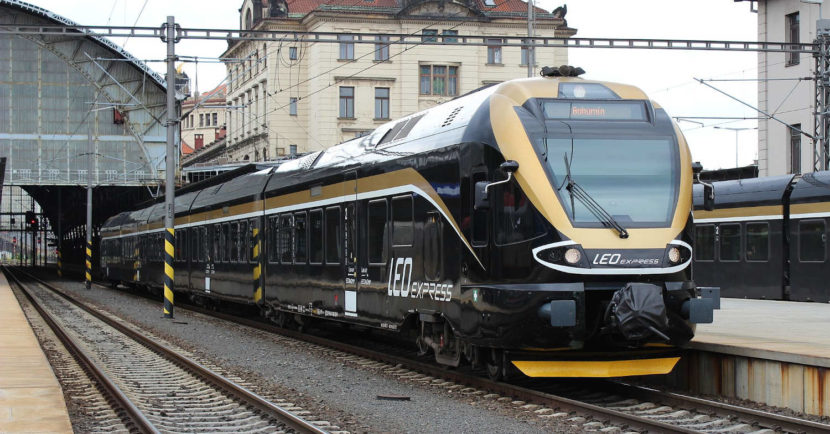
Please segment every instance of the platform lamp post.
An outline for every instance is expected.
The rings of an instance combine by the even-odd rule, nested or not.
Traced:
[[[738,132],[746,130],[756,130],[758,127],[745,127],[741,128],[729,127],[714,126],[715,130],[716,129],[730,130],[735,132],[735,168],[739,167],[738,162],[739,147],[738,144]]]

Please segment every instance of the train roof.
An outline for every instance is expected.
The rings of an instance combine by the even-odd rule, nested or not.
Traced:
[[[786,189],[793,179],[793,175],[781,175],[777,176],[739,180],[722,181],[713,183],[715,192],[715,208],[732,208],[746,206],[769,205],[780,204]],[[693,189],[694,209],[702,209],[703,204],[702,191],[702,185],[696,183]]]
[[[262,193],[266,183],[274,170],[273,166],[253,172],[245,174],[229,180],[223,183],[205,189],[200,191],[193,201],[189,211],[209,209],[215,208],[217,204],[227,204],[232,202],[252,199]]]
[[[799,179],[792,192],[790,198],[790,203],[800,203],[824,201],[830,200],[830,171],[820,171],[805,174]]]

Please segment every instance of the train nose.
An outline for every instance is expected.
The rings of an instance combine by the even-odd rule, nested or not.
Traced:
[[[629,341],[639,341],[654,337],[667,341],[671,339],[662,332],[668,329],[668,321],[662,287],[651,284],[633,282],[627,284],[613,294],[605,316],[606,324],[617,330]]]

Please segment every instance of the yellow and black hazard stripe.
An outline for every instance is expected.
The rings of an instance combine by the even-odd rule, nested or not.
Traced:
[[[166,228],[165,234],[164,255],[164,299],[163,312],[165,318],[173,318],[173,313],[174,301],[173,297],[174,277],[174,269],[173,265],[175,240],[174,232],[174,228]]]
[[[254,261],[255,265],[253,269],[253,299],[255,303],[259,303],[261,300],[263,295],[263,291],[261,279],[261,265],[260,260],[261,246],[260,233],[258,228],[254,226],[252,229],[252,238],[253,250],[251,259]]]
[[[59,248],[57,251],[57,273],[58,277],[62,277],[62,263],[61,252]]]
[[[86,287],[88,290],[91,286],[91,281],[92,281],[91,277],[92,255],[92,242],[88,241],[86,246],[85,271],[85,277]]]

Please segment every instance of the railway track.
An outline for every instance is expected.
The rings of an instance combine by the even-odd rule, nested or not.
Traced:
[[[768,432],[817,433],[830,432],[830,425],[723,403],[615,381],[558,381],[542,379],[520,379],[510,383],[494,382],[476,373],[464,370],[449,370],[422,360],[415,360],[390,344],[380,349],[371,349],[342,337],[330,338],[282,328],[261,321],[243,318],[193,306],[180,307],[261,330],[321,346],[332,350],[350,354],[340,359],[349,360],[358,366],[380,366],[379,370],[404,379],[438,385],[480,395],[514,402],[525,410],[543,417],[569,417],[587,429],[615,426],[623,430],[634,430],[644,432],[680,432],[684,433],[715,432],[762,433]]]
[[[111,422],[116,431],[122,426],[129,431],[152,432],[283,432],[326,433],[322,429],[285,409],[257,395],[190,359],[148,338],[128,327],[76,301],[50,284],[38,280],[39,286],[23,282],[17,275],[4,267],[5,275],[19,288],[60,340],[105,391],[116,409],[112,412],[121,420]]]

